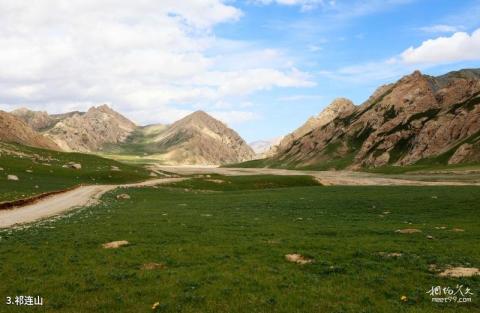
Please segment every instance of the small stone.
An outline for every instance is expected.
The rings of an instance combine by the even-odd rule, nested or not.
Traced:
[[[129,244],[129,242],[125,240],[120,240],[122,241],[115,241],[103,244],[102,247],[106,249],[115,249]]]
[[[433,240],[435,238],[433,236],[429,235],[427,235],[426,238],[430,240]]]
[[[8,175],[7,178],[7,180],[13,181],[17,181],[20,179],[15,175]]]
[[[422,231],[418,229],[408,228],[407,229],[403,229],[399,230],[401,229],[395,231],[396,233],[407,234],[417,233],[421,233]]]
[[[285,259],[290,262],[296,263],[302,265],[313,263],[314,259],[310,259],[302,255],[298,254],[287,254],[286,256],[285,254]]]
[[[124,194],[120,194],[116,196],[117,199],[122,200],[126,200],[131,198],[128,194],[122,193]]]

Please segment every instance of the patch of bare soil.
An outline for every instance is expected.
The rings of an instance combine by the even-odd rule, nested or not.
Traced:
[[[158,263],[150,262],[151,263],[146,263],[142,265],[142,269],[145,270],[166,269],[166,265],[162,263]]]
[[[314,260],[306,257],[302,255],[298,254],[287,254],[286,256],[285,254],[285,259],[290,262],[295,263],[302,265],[309,264],[314,262]]]
[[[406,234],[421,233],[422,231],[418,229],[410,228],[406,228],[408,229],[399,229],[395,231],[397,233]]]
[[[454,278],[463,277],[471,277],[476,275],[480,275],[480,270],[477,268],[456,267],[455,267],[451,268],[449,268],[440,273],[439,276],[444,277],[456,277]]]
[[[103,248],[106,249],[115,249],[129,244],[129,242],[125,240],[121,240],[119,241],[115,241],[103,244],[102,245]]]

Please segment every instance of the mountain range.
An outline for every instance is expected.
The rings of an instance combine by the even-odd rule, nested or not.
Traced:
[[[193,164],[212,165],[236,163],[262,158],[248,165],[254,166],[323,169],[355,169],[388,166],[399,166],[423,163],[455,164],[480,162],[480,69],[466,69],[435,77],[426,75],[417,71],[400,79],[396,82],[379,87],[364,103],[357,105],[345,98],[337,98],[319,114],[310,118],[296,130],[282,137],[252,143],[250,147],[236,132],[203,111],[197,111],[169,125],[159,124],[139,126],[106,105],[91,108],[86,112],[72,112],[61,114],[33,111],[23,108],[8,113],[0,110],[0,141],[9,141],[49,149],[93,153],[116,154],[153,159],[166,164]]]
[[[252,159],[255,153],[237,133],[203,111],[197,111],[170,125],[157,124],[141,127],[136,124],[106,105],[91,108],[86,112],[73,112],[62,114],[50,115],[46,112],[32,111],[25,108],[15,110],[10,113],[2,112],[2,121],[8,119],[9,123],[5,122],[1,125],[8,125],[5,130],[0,130],[0,140],[18,142],[26,145],[72,152],[101,153],[116,153],[141,156],[147,156],[168,164],[191,164],[214,165],[241,162]],[[14,137],[14,133],[26,135]]]
[[[336,169],[354,169],[392,165],[396,166],[409,165],[423,162],[445,164],[471,163],[480,161],[480,69],[466,69],[435,77],[421,74],[418,70],[394,83],[379,87],[366,102],[358,106],[345,99],[337,99],[319,116],[309,121],[284,139],[275,149],[275,153],[264,161],[261,166],[275,166],[297,168]]]

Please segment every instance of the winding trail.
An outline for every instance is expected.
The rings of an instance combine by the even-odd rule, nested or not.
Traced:
[[[93,203],[99,199],[105,193],[114,189],[119,188],[145,187],[175,182],[187,179],[185,178],[165,178],[161,179],[155,179],[137,183],[117,185],[101,185],[81,186],[72,190],[45,198],[35,203],[24,206],[6,210],[0,210],[0,228],[5,228],[20,224],[32,222],[42,218],[54,216],[70,209],[77,207],[85,206]]]

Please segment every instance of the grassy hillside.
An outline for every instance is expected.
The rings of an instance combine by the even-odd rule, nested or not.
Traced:
[[[279,182],[267,177],[230,179],[231,183],[210,185],[209,177],[186,186],[136,189],[116,191],[131,195],[131,200],[117,201],[115,192],[105,196],[102,204],[78,211],[62,219],[15,231],[0,231],[0,271],[2,275],[0,298],[22,294],[43,296],[45,304],[41,312],[318,312],[372,313],[397,312],[479,312],[480,304],[477,293],[480,288],[480,278],[440,278],[430,269],[432,264],[444,269],[447,265],[457,266],[480,267],[480,252],[478,248],[480,208],[479,187],[339,187],[303,186],[298,177],[292,179],[291,187],[274,188]],[[458,284],[468,287],[474,292],[472,303],[454,304],[435,304],[426,292],[436,285],[454,288]],[[287,262],[284,255],[297,252],[315,260],[304,266]],[[101,244],[115,240],[128,240],[130,245],[114,250],[102,249]],[[421,228],[422,234],[397,234],[395,229]],[[0,312],[18,312],[18,307],[1,303]],[[401,253],[400,257],[387,257],[384,253]],[[452,228],[463,228],[465,232],[453,232]],[[159,305],[155,311],[151,307],[157,301]],[[145,267],[155,262],[158,268]],[[231,187],[244,190],[227,191]]]
[[[0,143],[0,167],[4,170],[0,170],[0,201],[12,200],[27,197],[49,191],[58,190],[81,184],[112,184],[139,181],[148,178],[148,173],[144,168],[130,165],[92,155],[76,153],[67,153],[40,149],[13,144]],[[81,169],[64,168],[70,162],[81,164]],[[7,181],[7,175],[15,175],[20,179],[17,181]]]

